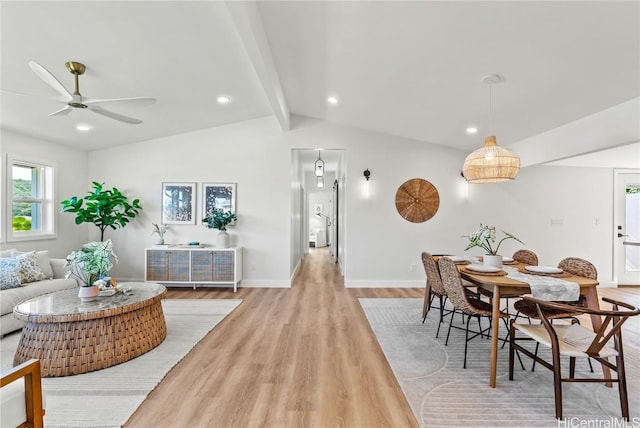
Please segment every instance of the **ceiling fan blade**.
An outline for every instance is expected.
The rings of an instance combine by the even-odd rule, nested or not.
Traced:
[[[65,97],[65,100],[72,100],[73,98],[72,94],[47,70],[42,66],[34,61],[30,61],[29,65],[32,70],[40,79],[51,87]]]
[[[73,109],[73,108],[67,105],[62,108],[54,112],[49,114],[49,116],[61,116],[69,114]]]
[[[83,103],[86,105],[93,105],[104,104],[128,106],[145,106],[153,104],[157,101],[155,98],[145,97],[135,97],[131,98],[105,99],[93,99],[83,98]]]
[[[126,123],[133,124],[139,124],[143,122],[141,120],[126,116],[103,109],[100,107],[91,105],[87,108],[95,113]]]
[[[41,95],[37,95],[18,92],[1,89],[0,88],[0,92],[4,93],[4,94],[21,96],[26,97],[30,97],[42,99],[43,98]],[[44,98],[53,101],[62,102],[66,104],[68,101],[67,97],[59,96],[53,96],[55,97],[50,97]]]

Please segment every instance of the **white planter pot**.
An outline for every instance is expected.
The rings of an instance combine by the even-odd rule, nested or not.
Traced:
[[[501,255],[484,255],[483,258],[483,265],[487,266],[491,266],[499,268],[502,268],[502,260],[503,260]]]
[[[99,295],[99,286],[80,286],[79,289],[78,296],[82,302],[88,302],[96,300]]]
[[[230,235],[225,231],[221,231],[217,234],[216,239],[216,247],[221,248],[229,248],[230,246]]]

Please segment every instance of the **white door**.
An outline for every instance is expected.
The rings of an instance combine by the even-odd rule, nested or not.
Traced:
[[[617,281],[619,285],[640,285],[640,172],[636,170],[616,170],[614,184],[614,222],[615,232],[614,258]]]

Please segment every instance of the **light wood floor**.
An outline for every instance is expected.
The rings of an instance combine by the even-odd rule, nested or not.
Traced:
[[[313,249],[305,259],[291,289],[240,289],[237,293],[224,289],[171,289],[167,298],[241,298],[244,302],[200,342],[166,377],[138,409],[128,422],[128,427],[417,427],[417,423],[371,330],[357,299],[361,297],[386,297],[423,298],[423,289],[345,289],[336,267],[331,261],[327,249]],[[622,299],[636,304],[640,303],[640,288],[602,290],[599,295]]]

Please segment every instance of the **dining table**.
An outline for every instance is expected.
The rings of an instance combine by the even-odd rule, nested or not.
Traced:
[[[523,295],[531,293],[529,284],[521,280],[529,275],[519,276],[520,280],[513,279],[507,275],[491,275],[480,272],[473,272],[465,267],[466,263],[461,263],[457,265],[461,278],[479,287],[491,291],[493,296],[491,300],[492,308],[492,325],[489,386],[495,389],[496,385],[500,321],[500,295]],[[599,301],[597,289],[598,281],[593,279],[565,273],[561,279],[576,283],[580,288],[580,294],[586,297],[586,305],[591,308],[599,309]],[[598,330],[602,324],[600,316],[596,315],[591,315],[592,326],[594,331]],[[526,264],[515,262],[504,267],[513,268],[522,272]],[[611,371],[603,365],[605,376]]]

